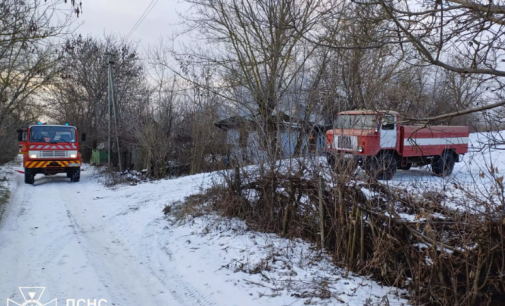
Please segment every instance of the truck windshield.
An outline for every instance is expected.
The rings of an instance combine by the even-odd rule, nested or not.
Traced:
[[[63,126],[35,126],[30,128],[30,142],[46,142],[50,143],[67,142],[71,143],[75,142],[75,128],[71,127]]]
[[[336,128],[341,129],[373,129],[375,125],[376,119],[376,115],[372,114],[368,115],[357,115],[343,114],[338,116],[335,125]]]

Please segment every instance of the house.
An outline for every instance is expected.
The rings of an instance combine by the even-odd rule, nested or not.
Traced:
[[[314,156],[321,155],[324,151],[325,147],[326,131],[332,127],[311,122],[304,122],[298,119],[290,117],[284,113],[279,113],[274,116],[273,121],[276,122],[278,147],[281,151],[280,158],[288,158],[296,156]],[[226,141],[229,151],[229,158],[240,162],[251,163],[256,163],[265,160],[267,156],[265,151],[262,147],[260,140],[261,130],[254,117],[250,116],[232,116],[216,122],[214,126],[226,131]]]

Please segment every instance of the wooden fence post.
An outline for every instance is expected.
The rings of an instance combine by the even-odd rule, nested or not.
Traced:
[[[321,248],[324,248],[325,244],[324,222],[324,216],[323,189],[324,187],[323,178],[320,174],[319,179],[319,205],[320,225],[321,244]]]

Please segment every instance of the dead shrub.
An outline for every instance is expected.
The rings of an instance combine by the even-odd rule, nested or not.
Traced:
[[[185,207],[193,213],[205,214],[216,211],[225,216],[243,219],[252,230],[277,233],[288,238],[298,237],[324,246],[333,256],[336,263],[358,273],[370,275],[385,284],[408,289],[411,295],[411,302],[417,305],[501,305],[505,299],[505,221],[501,211],[488,209],[485,213],[478,214],[450,209],[441,205],[442,195],[435,192],[427,192],[421,197],[415,197],[405,190],[392,188],[375,181],[365,183],[353,180],[352,177],[326,176],[326,180],[319,180],[319,172],[310,171],[302,166],[298,172],[275,171],[251,174],[243,171],[240,184],[234,181],[233,175],[226,179],[227,183],[209,189],[206,193],[189,197]],[[412,218],[404,218],[399,214],[408,214]],[[363,193],[364,188],[369,191],[368,196]],[[319,207],[323,207],[322,215]]]
[[[131,173],[127,171],[123,172],[119,172],[106,170],[102,170],[101,173],[101,179],[103,184],[107,187],[112,187],[120,185],[127,185],[134,186],[143,182],[148,182],[148,178],[145,174]]]

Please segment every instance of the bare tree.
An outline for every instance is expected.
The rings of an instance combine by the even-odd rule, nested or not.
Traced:
[[[91,150],[107,139],[108,108],[107,97],[107,90],[108,86],[106,53],[114,53],[114,62],[117,113],[119,118],[118,127],[120,138],[127,142],[126,135],[131,135],[135,133],[129,130],[131,125],[127,124],[138,109],[138,105],[142,104],[151,89],[146,89],[144,67],[136,50],[136,46],[127,42],[124,42],[113,36],[107,36],[102,39],[87,37],[76,36],[66,41],[66,49],[57,65],[61,70],[58,80],[51,88],[50,95],[46,100],[50,107],[50,116],[59,122],[70,122],[88,133],[88,139],[84,153],[84,158],[88,159],[91,155]]]
[[[212,91],[225,100],[231,101],[248,110],[251,115],[257,116],[257,120],[262,126],[264,147],[272,157],[279,154],[275,144],[276,131],[273,114],[294,80],[296,75],[303,67],[315,48],[300,45],[302,37],[292,26],[295,17],[303,24],[316,12],[319,0],[315,0],[299,2],[290,0],[275,1],[227,0],[210,1],[206,0],[189,0],[192,9],[185,19],[188,27],[211,46],[198,48],[193,45],[181,52],[171,52],[181,65],[182,72],[177,71],[182,77],[194,80],[189,74],[193,71],[189,66],[197,64],[216,67],[211,71],[215,72],[214,79],[197,84]],[[163,56],[154,56],[170,67],[170,64]],[[244,89],[242,97],[235,96],[239,87]]]
[[[489,89],[489,93],[502,91],[505,72],[501,64],[505,59],[504,48],[505,44],[503,40],[505,11],[502,3],[498,3],[469,0],[426,1],[422,3],[415,1],[404,1],[396,2],[384,0],[358,2],[362,7],[371,7],[383,13],[387,21],[382,24],[384,31],[390,33],[388,43],[395,43],[394,37],[396,36],[396,43],[402,46],[411,45],[416,52],[416,56],[428,63],[462,75],[481,75],[495,83]],[[473,107],[459,107],[455,110],[420,120],[431,121],[469,114],[480,111],[491,109],[505,105],[505,101],[496,94],[493,99],[486,103]],[[452,61],[453,55],[461,60]]]
[[[10,148],[8,155],[12,158],[13,148],[16,147],[14,130],[20,126],[36,120],[41,114],[38,104],[43,90],[53,83],[54,79],[62,71],[57,62],[61,59],[61,47],[57,40],[68,32],[73,19],[72,15],[62,14],[57,7],[60,1],[54,1],[49,3],[38,1],[5,0],[0,3],[0,131],[0,148]]]

